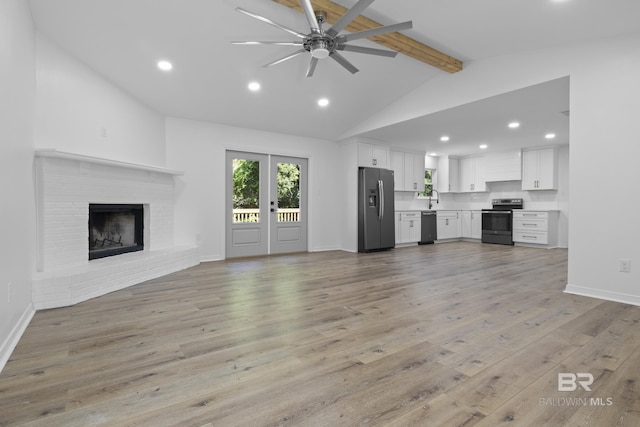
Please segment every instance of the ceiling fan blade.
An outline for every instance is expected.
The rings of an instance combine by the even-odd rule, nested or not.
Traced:
[[[333,59],[353,74],[357,73],[359,70],[352,64],[348,61],[341,55],[335,51],[330,54],[330,57]]]
[[[319,60],[317,59],[319,58],[312,57],[310,62],[306,73],[306,77],[312,77]]]
[[[398,52],[389,50],[379,49],[372,48],[359,46],[349,45],[338,45],[335,49],[340,50],[354,52],[368,54],[389,57],[395,57]]]
[[[306,36],[305,34],[298,32],[287,27],[277,23],[267,18],[260,15],[255,14],[239,7],[238,6],[235,10],[246,15],[271,25],[275,27],[285,31],[297,37],[301,38],[305,38]]]
[[[274,65],[276,65],[301,54],[308,52],[304,49],[300,49],[300,50],[281,58],[264,65],[262,66],[265,68],[270,67]]]
[[[311,29],[312,33],[318,34],[322,33],[310,0],[300,0],[301,5],[308,22]]]
[[[328,31],[327,29],[327,34],[334,36],[338,34],[341,31],[359,15],[365,9],[372,4],[374,0],[359,0],[356,4],[343,15],[339,19]]]
[[[349,41],[365,38],[368,38],[373,36],[396,31],[404,30],[412,28],[412,21],[406,21],[406,22],[384,26],[362,31],[338,36],[335,40],[339,43],[343,43]]]
[[[240,45],[272,45],[293,46],[302,46],[304,42],[287,42],[267,41],[232,41],[231,44]]]

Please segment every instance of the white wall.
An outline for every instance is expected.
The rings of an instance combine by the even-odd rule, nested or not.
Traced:
[[[462,72],[452,75],[443,75],[428,82],[386,109],[348,132],[346,136],[449,108],[564,76],[571,77],[570,100],[571,111],[569,173],[565,177],[569,182],[567,210],[569,214],[569,273],[567,291],[616,300],[640,305],[640,246],[636,241],[640,233],[640,222],[636,219],[637,203],[635,188],[637,163],[640,156],[640,122],[636,117],[640,108],[640,33],[626,37],[515,54],[469,63]],[[621,274],[618,270],[620,258],[631,260],[631,272]]]
[[[165,166],[164,125],[164,116],[149,108],[84,65],[41,35],[37,35],[37,100],[35,138],[36,148],[53,148],[62,151],[115,160],[158,166]]]
[[[358,249],[358,151],[357,140],[356,138],[340,142],[340,168],[339,175],[341,182],[342,191],[341,198],[342,215],[341,234],[341,249],[355,253]]]
[[[560,212],[558,220],[558,246],[564,248],[568,248],[569,242],[568,237],[569,233],[570,197],[570,146],[563,146],[558,151],[558,163],[559,161],[558,176],[557,207]]]
[[[33,141],[32,137],[33,113],[35,106],[35,43],[33,26],[27,2],[22,0],[1,0],[0,5],[0,205],[0,222],[3,226],[2,232],[4,244],[0,245],[0,371],[3,367],[33,314],[31,299],[31,275],[35,267],[35,203],[33,189]]]
[[[590,65],[572,73],[571,86],[570,230],[569,237],[569,282],[568,291],[640,305],[640,222],[638,218],[638,160],[640,156],[640,85],[637,80],[640,75],[640,36],[625,43],[602,42],[590,53]],[[630,259],[631,273],[618,272],[620,259]],[[598,60],[593,61],[593,52],[597,52]],[[599,211],[603,214],[599,222],[596,215]]]
[[[211,123],[172,118],[166,120],[167,167],[185,172],[184,176],[177,178],[177,198],[175,216],[176,223],[174,240],[176,244],[199,244],[202,261],[225,259],[225,150],[235,150],[309,158],[309,251],[316,251],[336,249],[340,248],[340,229],[343,219],[341,215],[338,195],[343,187],[336,170],[340,162],[338,143],[328,141],[233,127]]]
[[[22,0],[1,0],[0,5],[0,169],[2,203],[0,207],[0,222],[5,225],[3,239],[12,245],[0,245],[0,370],[4,365],[33,314],[32,293],[32,282],[36,267],[36,226],[34,182],[34,148],[52,148],[73,153],[128,162],[159,166],[165,166],[164,117],[121,90],[35,32],[27,1]]]

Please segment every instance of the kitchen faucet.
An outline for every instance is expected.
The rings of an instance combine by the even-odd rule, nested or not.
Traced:
[[[439,202],[439,191],[438,191],[434,188],[433,187],[431,194],[433,194],[434,192],[437,193],[436,203],[438,204]],[[432,209],[432,196],[430,195],[428,198],[428,209]]]

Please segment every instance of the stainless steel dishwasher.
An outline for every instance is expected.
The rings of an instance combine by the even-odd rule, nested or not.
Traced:
[[[429,210],[425,211],[421,211],[421,239],[419,244],[432,244],[437,238],[437,218],[436,211]]]

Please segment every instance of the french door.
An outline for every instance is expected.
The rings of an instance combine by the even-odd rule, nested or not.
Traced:
[[[307,251],[307,159],[301,158],[232,151],[226,152],[226,258]]]

